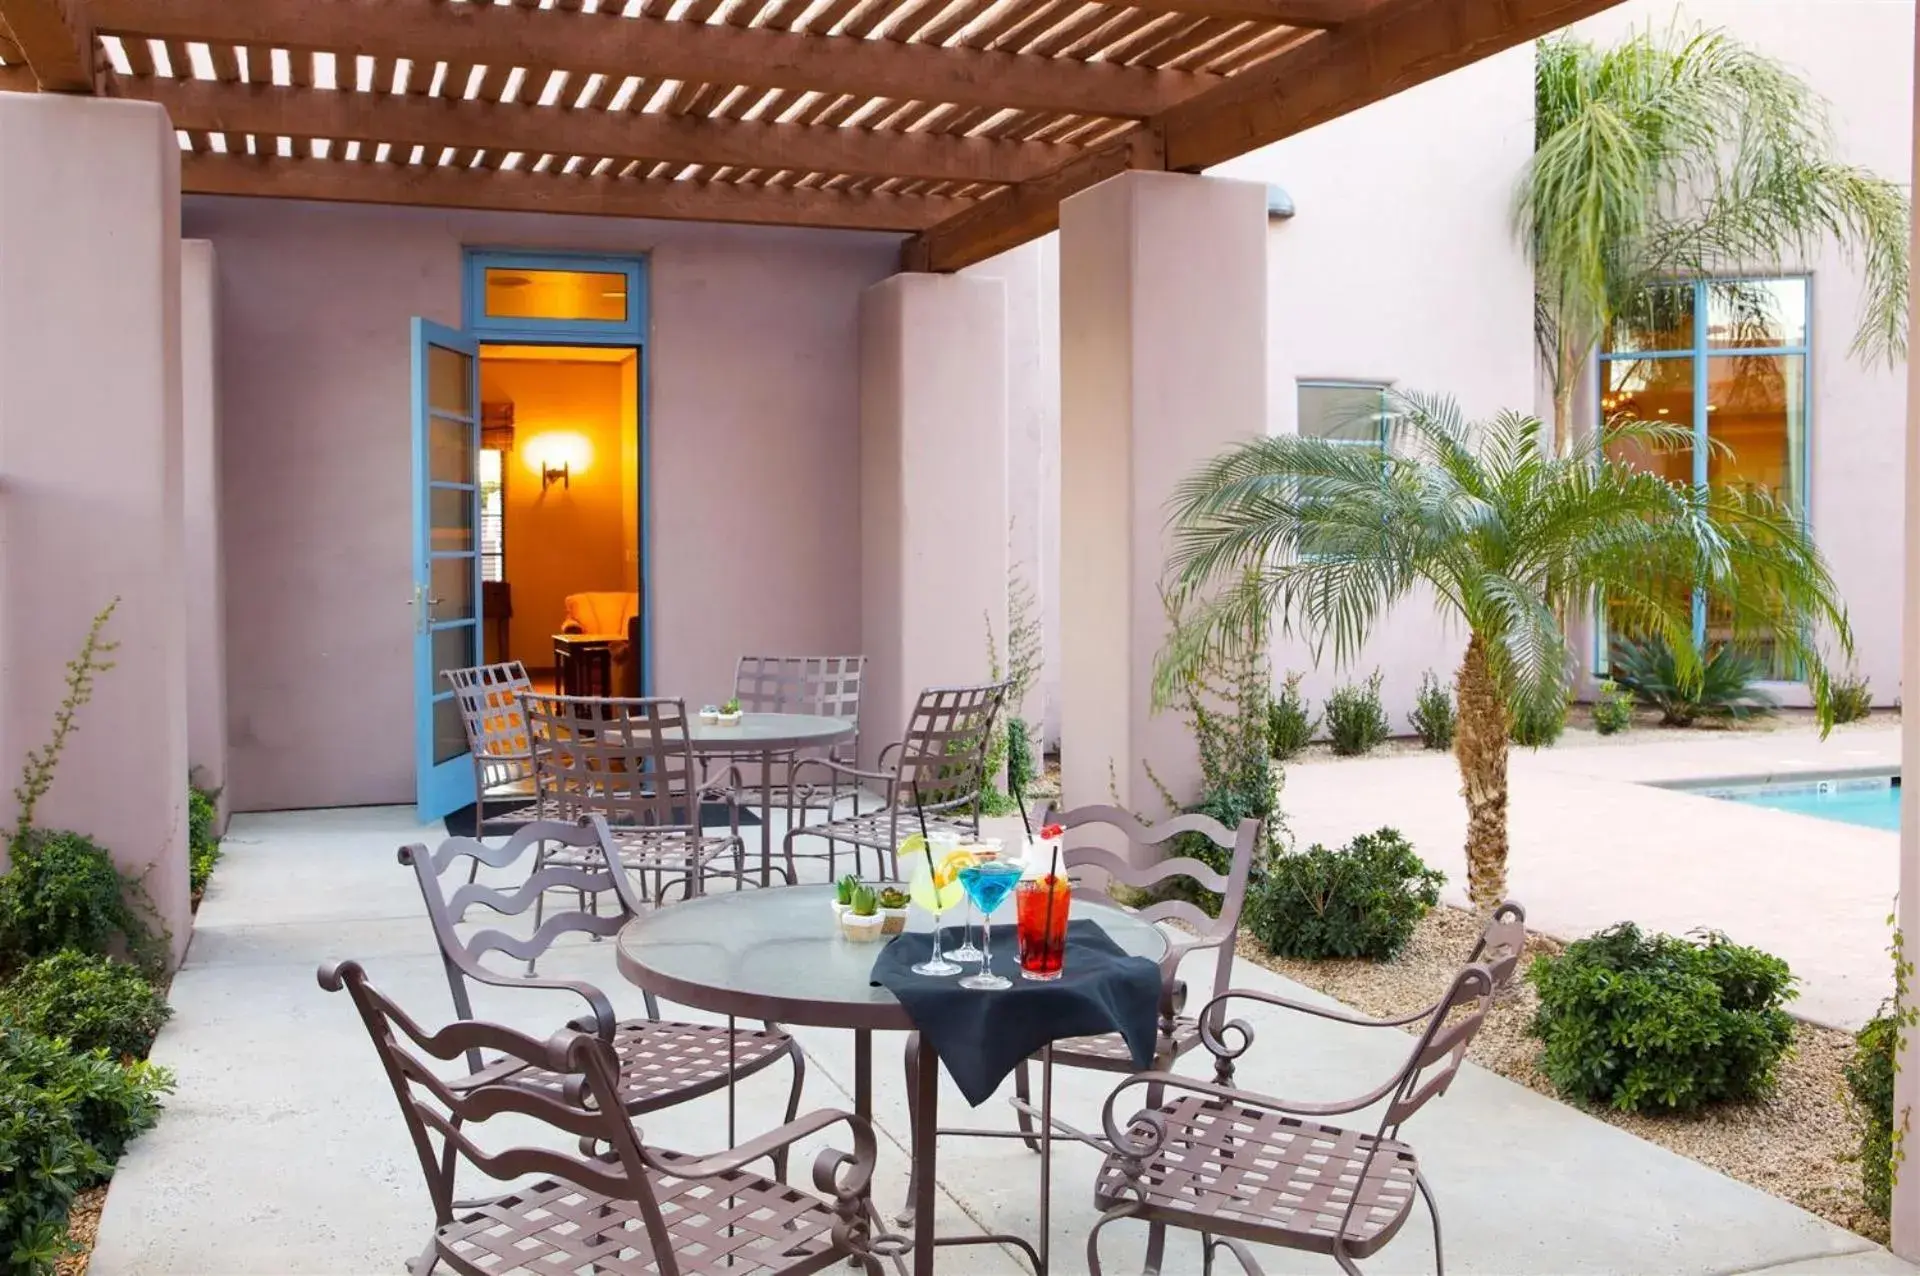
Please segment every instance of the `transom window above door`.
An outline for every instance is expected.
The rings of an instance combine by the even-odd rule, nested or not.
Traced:
[[[470,250],[466,256],[465,329],[485,339],[629,341],[643,343],[646,323],[645,259],[563,254],[539,254]]]
[[[1381,382],[1321,380],[1303,380],[1298,383],[1297,434],[1303,438],[1316,438],[1335,443],[1382,448],[1386,442],[1389,386]]]

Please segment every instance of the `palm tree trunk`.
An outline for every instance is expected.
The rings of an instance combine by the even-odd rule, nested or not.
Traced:
[[[1553,376],[1554,393],[1552,426],[1555,456],[1567,456],[1571,450],[1571,434],[1573,426],[1574,398],[1579,379],[1579,360],[1570,341],[1564,338],[1557,344],[1557,363]]]
[[[1509,728],[1506,712],[1491,671],[1483,639],[1477,634],[1470,639],[1457,680],[1458,719],[1454,747],[1468,814],[1466,848],[1469,897],[1477,912],[1485,918],[1504,899],[1506,888]]]

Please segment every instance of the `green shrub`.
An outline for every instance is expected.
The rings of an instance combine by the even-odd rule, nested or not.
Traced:
[[[111,959],[69,950],[36,960],[0,991],[0,1006],[21,1026],[47,1037],[65,1039],[74,1051],[101,1049],[114,1058],[144,1058],[171,1011],[165,1000],[140,971]]]
[[[1608,736],[1628,730],[1632,724],[1633,696],[1611,680],[1604,680],[1599,684],[1592,708],[1592,720],[1598,734]]]
[[[15,1276],[46,1276],[66,1249],[66,1215],[75,1193],[105,1179],[129,1142],[157,1120],[161,1095],[171,1090],[172,1080],[165,1070],[143,1062],[121,1064],[99,1052],[73,1054],[60,1043],[0,1021],[0,1253]]]
[[[1328,698],[1325,708],[1325,720],[1334,752],[1341,756],[1357,756],[1369,752],[1390,736],[1390,725],[1382,706],[1380,695],[1381,675],[1377,670],[1364,685],[1348,684],[1334,691]]]
[[[1754,685],[1762,675],[1759,664],[1724,645],[1712,647],[1691,677],[1682,677],[1674,650],[1661,640],[1644,643],[1621,642],[1611,662],[1614,681],[1660,711],[1665,725],[1688,726],[1705,717],[1739,720],[1772,713],[1778,704],[1771,695]]]
[[[139,884],[120,873],[106,849],[79,832],[33,830],[10,846],[11,872],[0,880],[0,951],[17,963],[69,949],[96,955],[107,955],[117,940],[139,964],[150,965],[158,960],[156,944],[146,924],[128,898],[139,893]]]
[[[1525,702],[1511,706],[1508,736],[1514,744],[1529,748],[1551,747],[1565,731],[1569,705],[1565,698],[1560,698],[1546,707]]]
[[[1527,976],[1539,992],[1539,1006],[1531,1031],[1545,1043],[1537,1066],[1564,1096],[1625,1111],[1691,1111],[1710,1103],[1758,1098],[1772,1091],[1779,1062],[1793,1041],[1793,1022],[1782,1006],[1796,994],[1787,962],[1757,949],[1734,944],[1718,933],[1707,933],[1701,942],[1662,934],[1644,934],[1630,922],[1569,945],[1561,957],[1537,957]]]
[[[1017,800],[1024,800],[1039,774],[1028,724],[1021,717],[1010,717],[1007,721],[1007,739],[1008,745],[1006,769],[1009,794]]]
[[[1830,692],[1830,700],[1835,723],[1847,723],[1866,719],[1871,713],[1873,701],[1869,680],[1851,670],[1846,676],[1833,680]]]
[[[1274,955],[1310,959],[1339,958],[1391,959],[1403,950],[1419,921],[1434,907],[1445,875],[1422,862],[1409,842],[1395,829],[1386,828],[1360,836],[1335,851],[1316,843],[1304,852],[1270,856],[1251,891],[1246,914],[1251,931]]]
[[[1443,685],[1430,669],[1423,674],[1414,709],[1408,719],[1426,749],[1439,751],[1451,748],[1456,728],[1456,711],[1453,703],[1451,680]]]
[[[216,834],[217,816],[216,795],[195,786],[190,786],[188,797],[189,822],[190,892],[196,903],[204,892],[213,869],[221,857],[219,840]]]
[[[1268,732],[1272,758],[1286,760],[1297,755],[1309,744],[1319,723],[1309,715],[1307,702],[1299,690],[1303,675],[1291,672],[1285,679],[1279,694],[1271,699],[1268,706]]]
[[[1882,1220],[1889,1219],[1893,1168],[1893,1122],[1896,1048],[1899,1034],[1896,1017],[1883,1011],[1856,1034],[1854,1051],[1842,1069],[1851,1100],[1851,1111],[1859,1136],[1863,1196],[1869,1209]]]

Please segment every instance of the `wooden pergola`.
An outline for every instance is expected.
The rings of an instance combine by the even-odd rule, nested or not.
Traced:
[[[1063,198],[1126,169],[1201,170],[1611,6],[1611,0],[643,0],[0,0],[0,89],[88,93],[161,103],[181,134],[183,190],[200,193],[905,232],[903,267],[947,272],[1053,230]]]

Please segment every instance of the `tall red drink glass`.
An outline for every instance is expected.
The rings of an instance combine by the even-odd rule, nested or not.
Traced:
[[[1063,971],[1065,942],[1071,898],[1069,883],[1062,877],[1022,880],[1015,889],[1017,939],[1023,978],[1038,981],[1058,979]]]

